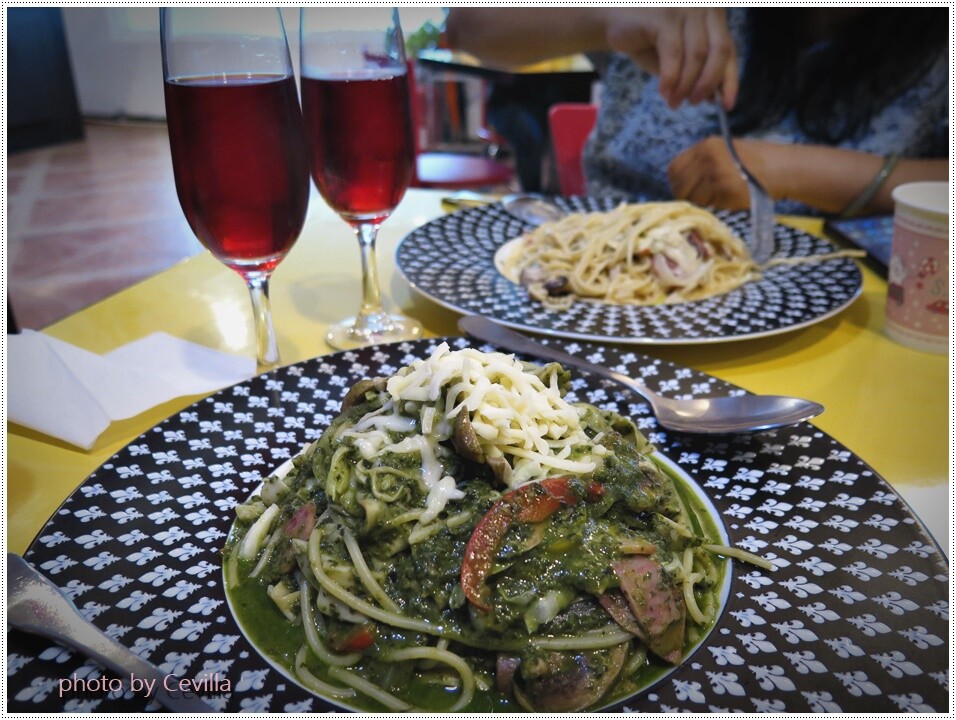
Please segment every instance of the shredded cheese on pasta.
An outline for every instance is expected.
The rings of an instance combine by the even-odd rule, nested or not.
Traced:
[[[547,385],[512,356],[500,353],[484,353],[470,348],[452,352],[444,342],[428,358],[416,361],[401,373],[389,379],[386,388],[395,407],[410,402],[421,403],[421,423],[424,436],[434,443],[449,439],[454,421],[460,413],[467,412],[482,449],[488,458],[505,458],[513,469],[506,483],[514,487],[554,472],[589,473],[596,468],[596,459],[592,456],[606,453],[602,445],[593,446],[582,429],[578,410],[562,398],[554,376]],[[430,435],[423,430],[428,425],[433,431]],[[581,457],[571,459],[579,448]],[[436,406],[444,397],[444,407]]]
[[[465,497],[443,463],[449,451],[442,445],[454,436],[456,420],[465,413],[485,459],[504,461],[503,482],[511,488],[555,474],[586,474],[594,471],[598,461],[608,452],[604,446],[590,440],[582,428],[579,410],[562,398],[556,372],[544,381],[511,355],[467,349],[452,352],[444,342],[427,358],[416,361],[386,382],[387,402],[337,431],[336,442],[348,438],[364,460],[374,462],[385,454],[418,455],[421,465],[421,481],[427,494],[425,507],[417,521],[422,529],[439,516],[449,501]]]
[[[452,437],[458,415],[466,414],[485,458],[502,460],[508,465],[502,481],[511,488],[548,476],[563,473],[584,474],[593,472],[607,448],[590,440],[582,428],[579,410],[562,398],[555,373],[545,382],[510,355],[466,349],[452,352],[444,342],[428,358],[416,361],[386,382],[387,402],[339,431],[336,441],[348,437],[364,460],[373,461],[386,453],[417,455],[421,463],[421,479],[427,492],[426,505],[418,523],[424,527],[444,510],[449,501],[465,497],[441,461],[448,451],[441,445]],[[406,436],[393,442],[391,432]]]

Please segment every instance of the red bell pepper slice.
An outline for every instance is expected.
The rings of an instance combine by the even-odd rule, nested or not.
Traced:
[[[346,653],[359,652],[366,649],[374,643],[375,639],[374,625],[367,623],[355,627],[343,635],[335,638],[330,638],[330,646],[335,652]]]
[[[573,506],[581,499],[567,476],[549,478],[522,486],[502,495],[478,522],[466,547],[461,572],[461,587],[466,597],[473,606],[486,613],[491,610],[489,589],[485,582],[494,561],[508,531],[515,522],[541,522],[549,517],[562,506]],[[593,495],[590,487],[587,496]]]

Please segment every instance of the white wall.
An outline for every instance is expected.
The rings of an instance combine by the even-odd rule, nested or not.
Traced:
[[[84,7],[66,7],[62,10],[81,114],[89,116],[165,117],[161,57],[158,29],[158,8]]]
[[[104,117],[165,118],[159,27],[157,7],[66,7],[62,9],[81,113],[86,116]],[[408,34],[428,20],[439,21],[443,13],[439,6],[424,7],[402,7],[400,11],[404,31]],[[287,33],[294,66],[298,73],[298,7],[285,7],[281,10]]]

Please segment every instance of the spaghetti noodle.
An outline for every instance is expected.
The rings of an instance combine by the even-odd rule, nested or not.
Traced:
[[[557,221],[546,223],[527,233],[498,258],[499,270],[509,279],[526,287],[532,295],[550,309],[566,309],[577,299],[592,299],[607,303],[645,305],[686,302],[725,293],[758,276],[758,270],[743,242],[712,213],[683,201],[621,204],[609,212],[576,213]]]
[[[370,710],[486,711],[524,709],[564,711],[594,707],[633,690],[635,683],[677,663],[715,620],[725,549],[707,517],[647,454],[652,448],[629,420],[587,404],[570,404],[564,396],[570,377],[560,366],[531,367],[506,354],[451,350],[442,343],[429,358],[416,361],[386,381],[358,385],[353,404],[281,475],[268,477],[259,493],[237,508],[237,520],[225,550],[224,573],[242,624],[266,635],[270,649],[286,636],[288,669],[305,686],[322,695]]]

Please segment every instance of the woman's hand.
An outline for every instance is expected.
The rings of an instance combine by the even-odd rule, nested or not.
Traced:
[[[674,158],[668,169],[668,176],[674,197],[699,205],[735,210],[749,208],[749,193],[748,186],[735,166],[722,136],[712,136],[687,149]],[[735,148],[745,166],[764,184],[765,167],[761,152],[768,143],[759,141],[735,139]]]
[[[881,155],[827,146],[784,143],[742,138],[734,138],[735,148],[743,163],[761,183],[774,200],[795,200],[826,214],[838,214],[870,184],[885,162]],[[721,136],[711,136],[686,150],[673,159],[667,171],[674,197],[699,205],[735,210],[749,208],[749,190],[733,162]],[[903,158],[862,213],[888,213],[893,211],[892,189],[905,182],[948,179],[947,160]]]
[[[446,24],[446,39],[450,48],[468,51],[488,63],[509,66],[521,65],[570,54],[612,50],[628,55],[645,70],[660,76],[660,91],[669,105],[675,107],[685,100],[696,103],[712,99],[719,89],[728,110],[735,103],[738,87],[736,50],[727,26],[726,11],[719,7],[677,8],[653,7],[517,7],[509,8],[464,6],[450,8]]]
[[[660,92],[673,109],[685,100],[695,104],[712,99],[719,89],[726,108],[733,108],[738,88],[736,50],[728,29],[725,9],[717,7],[697,8],[632,8],[606,8],[605,22],[607,42],[610,49],[630,55],[642,68],[660,77]]]

